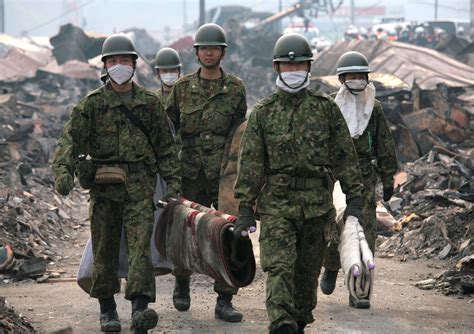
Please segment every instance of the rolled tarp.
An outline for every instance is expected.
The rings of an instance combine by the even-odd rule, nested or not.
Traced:
[[[375,268],[373,255],[367,243],[363,229],[356,218],[352,216],[348,216],[343,227],[338,248],[340,256],[341,264],[345,279],[345,283],[350,293],[356,300],[369,299],[373,289],[374,275],[374,268]]]

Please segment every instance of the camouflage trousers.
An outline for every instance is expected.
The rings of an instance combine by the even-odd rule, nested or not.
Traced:
[[[207,179],[202,169],[201,168],[197,179],[193,180],[186,178],[182,178],[182,196],[187,199],[209,207],[213,204],[217,208],[219,184],[219,179],[211,180],[207,180]],[[214,292],[221,294],[225,294],[236,295],[238,288],[231,287],[224,283],[215,280],[214,287]],[[192,272],[181,268],[173,268],[173,275],[177,277],[187,277],[191,276]]]
[[[364,178],[364,188],[362,193],[363,203],[363,221],[361,222],[369,247],[375,256],[376,228],[377,230],[376,213],[376,205],[375,190],[377,182],[376,175]],[[340,260],[340,256],[337,249],[338,245],[332,242],[327,248],[327,249],[324,261],[324,268],[330,271],[338,271],[341,267]]]
[[[271,215],[261,215],[260,249],[260,260],[263,271],[267,273],[266,290],[266,306],[270,324],[269,329],[271,333],[284,324],[288,324],[297,330],[297,322],[313,323],[314,319],[312,313],[317,303],[317,285],[326,247],[324,237],[325,225],[334,219],[335,215],[332,209],[328,214],[318,217],[305,220],[304,218],[297,220]]]
[[[120,282],[117,275],[119,264],[120,241],[123,227],[128,255],[128,266],[129,266],[125,298],[130,300],[136,296],[145,296],[149,298],[150,302],[154,302],[156,294],[155,289],[155,278],[151,258],[150,243],[153,227],[153,220],[154,206],[151,198],[139,201],[116,202],[102,198],[91,198],[90,211],[91,233],[92,247],[94,256],[91,291],[90,296],[96,298],[109,298],[120,291]]]

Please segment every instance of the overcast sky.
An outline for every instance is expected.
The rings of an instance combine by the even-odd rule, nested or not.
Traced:
[[[5,6],[5,27],[6,33],[17,35],[24,33],[33,36],[50,36],[56,34],[60,25],[69,22],[82,26],[87,30],[106,33],[110,33],[134,26],[157,32],[162,31],[168,26],[174,30],[182,28],[185,18],[188,24],[197,21],[199,1],[194,0],[70,0],[4,0]],[[385,6],[387,13],[398,14],[408,20],[434,20],[434,6],[435,0],[355,0],[356,6]],[[450,19],[469,20],[470,0],[438,0],[438,19]],[[249,6],[255,10],[278,11],[279,0],[206,0],[207,9],[220,5],[240,5]],[[294,4],[295,0],[282,0],[283,6]],[[351,0],[344,0],[343,6],[349,6]],[[339,0],[332,0],[335,4]]]

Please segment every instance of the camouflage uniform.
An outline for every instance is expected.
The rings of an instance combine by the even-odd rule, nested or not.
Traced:
[[[169,97],[169,93],[167,94],[166,95],[163,91],[163,89],[159,89],[156,93],[159,99],[161,105],[164,110],[166,110],[168,97]]]
[[[91,203],[90,208],[91,234],[94,258],[91,297],[100,298],[107,298],[120,291],[119,281],[117,277],[119,249],[122,227],[126,237],[129,256],[129,274],[125,297],[130,300],[136,296],[147,296],[152,303],[155,299],[155,282],[150,253],[150,242],[153,224],[154,207],[152,199],[158,171],[166,181],[169,188],[178,190],[180,186],[179,165],[177,157],[177,150],[166,115],[156,95],[134,84],[132,98],[126,105],[148,127],[154,148],[152,148],[143,132],[129,121],[119,108],[123,103],[109,83],[91,93],[75,107],[59,139],[53,162],[53,170],[56,177],[65,173],[74,174],[76,159],[80,154],[90,155],[97,165],[117,165],[126,171],[126,182],[121,184],[93,184],[90,190]]]
[[[224,148],[227,137],[237,121],[245,117],[247,107],[245,87],[240,79],[222,71],[222,79],[214,80],[207,80],[200,78],[200,69],[197,72],[180,78],[173,87],[168,100],[167,112],[175,126],[181,146],[180,156],[182,176],[182,196],[206,206],[211,206],[212,202],[217,207],[220,170],[224,152]],[[216,281],[213,289],[218,293],[235,294],[238,290]],[[179,276],[190,276],[190,272],[175,267],[174,275]]]
[[[376,205],[375,190],[379,176],[384,187],[393,187],[393,177],[398,169],[397,161],[393,139],[385,117],[381,103],[376,100],[372,114],[366,129],[362,135],[356,139],[352,139],[357,152],[360,167],[362,175],[364,188],[362,193],[363,201],[363,214],[364,218],[362,224],[369,246],[375,255],[376,230],[377,226],[376,217]],[[330,271],[337,271],[340,267],[340,258],[337,248],[337,244],[331,243],[327,250],[324,262],[324,267]]]
[[[314,321],[312,314],[317,302],[316,295],[317,280],[319,275],[326,246],[324,236],[325,225],[335,221],[335,211],[330,190],[332,186],[331,174],[338,178],[348,199],[359,197],[362,189],[361,178],[356,155],[347,126],[339,109],[333,100],[326,95],[309,89],[304,89],[297,93],[291,94],[280,90],[258,103],[252,112],[242,139],[235,193],[241,204],[252,205],[257,201],[257,211],[261,216],[260,257],[263,270],[268,273],[266,285],[266,304],[270,322],[270,332],[286,323],[296,330],[298,322],[310,323]]]

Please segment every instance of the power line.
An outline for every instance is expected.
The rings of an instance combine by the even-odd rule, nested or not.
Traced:
[[[28,33],[35,30],[50,24],[72,13],[77,11],[82,8],[94,2],[96,0],[91,0],[87,2],[80,5],[74,9],[68,11],[63,13],[62,14],[47,21],[33,27],[24,31],[27,33]]]

